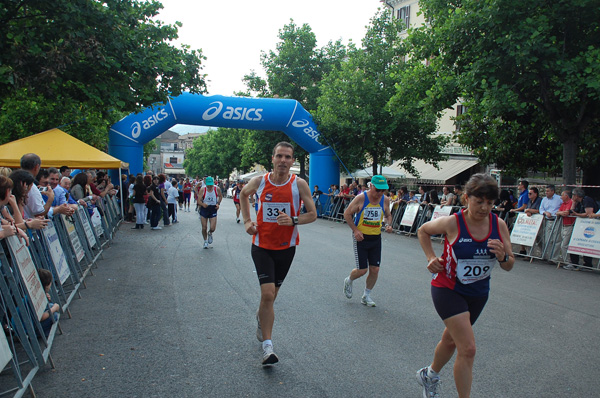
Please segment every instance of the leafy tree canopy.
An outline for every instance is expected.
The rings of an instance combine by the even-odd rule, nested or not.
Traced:
[[[162,5],[158,1],[112,0],[56,0],[51,2],[35,0],[5,0],[0,7],[0,105],[2,109],[0,141],[4,142],[59,126],[90,143],[101,147],[106,143],[107,127],[125,115],[179,94],[184,90],[198,93],[205,92],[204,76],[201,72],[202,52],[185,46],[176,49],[169,42],[177,38],[177,31],[181,24],[167,25],[155,20]]]
[[[397,20],[390,20],[388,12],[381,11],[372,19],[366,35],[362,42],[362,48],[349,47],[346,61],[326,76],[320,86],[321,93],[317,115],[320,130],[326,140],[335,150],[346,166],[352,170],[364,167],[366,163],[373,163],[373,173],[377,172],[377,165],[388,165],[394,160],[401,160],[404,167],[415,172],[411,162],[417,158],[435,162],[442,159],[439,148],[445,143],[443,138],[432,138],[429,133],[435,130],[435,117],[431,116],[428,120],[416,119],[412,117],[410,110],[416,106],[411,102],[414,97],[408,96],[395,104],[387,105],[396,92],[396,86],[403,85],[400,77],[404,67],[401,39],[398,34],[402,28]]]
[[[577,155],[580,165],[597,163],[598,151],[587,151],[586,146],[598,147],[597,129],[600,125],[600,8],[595,0],[566,1],[466,0],[455,1],[421,0],[420,7],[429,23],[412,31],[408,40],[414,60],[428,60],[431,75],[437,76],[422,109],[433,107],[439,111],[460,98],[469,110],[457,120],[460,124],[459,141],[472,148],[485,163],[494,163],[509,170],[521,172],[525,169],[554,170],[561,166],[561,157],[556,151],[562,152],[562,170],[565,183],[574,184]]]

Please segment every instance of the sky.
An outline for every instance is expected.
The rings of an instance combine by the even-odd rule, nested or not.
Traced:
[[[208,94],[232,95],[237,91],[243,91],[245,87],[242,81],[243,76],[253,70],[265,78],[260,62],[261,51],[275,50],[279,30],[293,19],[296,25],[309,24],[317,39],[317,47],[323,47],[330,41],[341,39],[345,45],[350,39],[359,46],[370,20],[382,4],[379,0],[306,0],[298,1],[276,0],[230,0],[226,1],[188,0],[160,0],[164,7],[156,18],[170,25],[178,21],[184,25],[179,29],[179,39],[175,45],[184,44],[188,45],[193,49],[201,49],[206,58],[202,72],[207,74]]]

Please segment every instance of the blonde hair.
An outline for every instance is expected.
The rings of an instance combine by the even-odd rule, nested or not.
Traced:
[[[7,167],[0,167],[0,175],[8,177],[12,171],[13,170]]]

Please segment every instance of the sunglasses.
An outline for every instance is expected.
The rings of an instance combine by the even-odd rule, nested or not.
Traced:
[[[384,192],[387,190],[383,189],[376,189],[377,194],[378,193]]]

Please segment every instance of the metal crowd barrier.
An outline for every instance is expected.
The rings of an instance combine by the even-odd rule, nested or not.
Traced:
[[[0,319],[3,330],[0,334],[0,396],[20,397],[28,391],[35,397],[32,381],[40,368],[48,364],[54,369],[54,364],[50,352],[56,333],[61,334],[60,321],[64,315],[71,317],[70,304],[75,297],[80,297],[79,289],[85,286],[85,278],[92,273],[92,268],[102,256],[104,244],[112,239],[122,219],[122,215],[113,197],[107,197],[98,203],[102,210],[95,209],[95,221],[86,208],[80,206],[72,216],[59,215],[54,217],[43,230],[28,230],[29,248],[18,237],[13,236],[0,240]],[[53,279],[49,292],[51,302],[59,304],[60,308],[55,321],[51,316],[52,325],[47,337],[44,332],[41,319],[43,313],[51,309],[38,276],[38,269],[46,269],[52,273]]]

